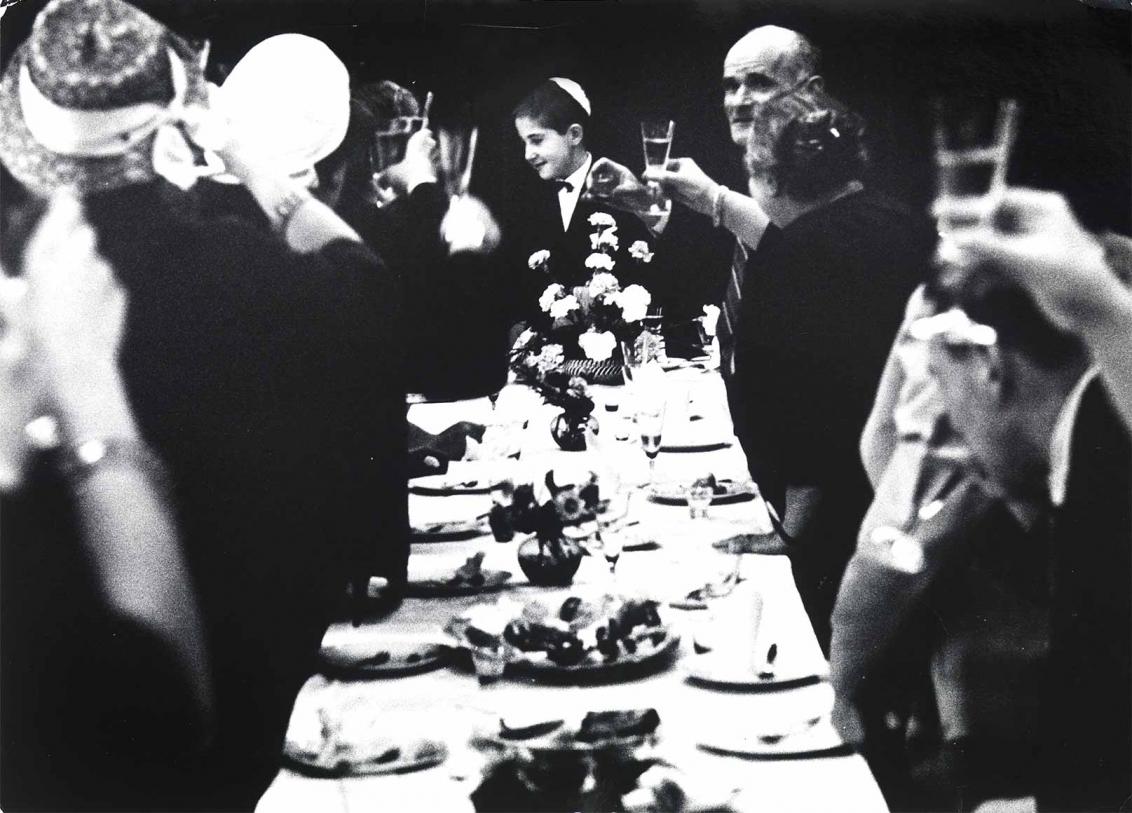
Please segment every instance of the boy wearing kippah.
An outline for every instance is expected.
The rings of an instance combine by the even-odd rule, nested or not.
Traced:
[[[517,133],[523,145],[524,159],[544,183],[537,196],[519,210],[523,219],[512,231],[524,261],[530,253],[544,249],[550,252],[549,277],[543,274],[531,283],[540,290],[553,280],[571,286],[584,283],[591,275],[584,262],[591,252],[590,236],[595,228],[587,221],[594,212],[606,212],[615,218],[620,247],[627,249],[635,240],[648,238],[646,231],[637,219],[599,203],[583,199],[586,182],[595,159],[589,151],[586,140],[592,109],[585,91],[574,80],[557,77],[544,81],[519,102],[512,113]],[[617,271],[619,278],[635,264],[619,262]],[[642,281],[621,278],[622,284]]]

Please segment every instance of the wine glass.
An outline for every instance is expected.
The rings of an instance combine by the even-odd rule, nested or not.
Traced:
[[[641,122],[641,132],[646,170],[653,168],[664,170],[667,166],[674,134],[674,122],[669,119],[647,119]],[[650,181],[649,186],[652,193],[652,203],[648,211],[653,215],[658,215],[671,208],[671,200],[664,198],[660,185]]]
[[[936,207],[946,203],[947,216],[937,216],[937,226],[941,239],[938,256],[943,260],[949,260],[955,251],[949,236],[956,230],[979,225],[991,212],[1006,186],[1006,174],[1017,131],[1019,103],[1012,99],[961,98],[957,99],[937,99],[934,104],[934,156],[936,168]]]
[[[655,473],[656,459],[659,453],[661,446],[665,413],[665,405],[663,400],[645,398],[638,406],[635,418],[643,449],[649,461],[649,485],[655,484]]]

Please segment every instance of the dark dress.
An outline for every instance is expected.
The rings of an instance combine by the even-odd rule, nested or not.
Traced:
[[[251,809],[273,776],[295,694],[312,670],[321,637],[343,595],[350,573],[380,574],[403,584],[408,553],[404,396],[393,348],[399,340],[396,284],[368,248],[341,240],[312,255],[294,255],[276,236],[234,218],[198,219],[188,198],[168,185],[153,183],[90,198],[86,207],[103,251],[126,290],[129,304],[119,362],[142,435],[167,464],[187,561],[197,587],[214,674],[219,733],[207,767],[195,784],[194,809]],[[34,649],[4,663],[7,668],[37,670],[45,652]],[[35,544],[33,540],[4,533],[3,546]],[[3,596],[16,607],[34,583]],[[67,533],[59,524],[34,531],[25,523],[26,533]],[[5,737],[37,736],[5,728]]]
[[[1041,699],[1039,725],[1043,784],[1037,796],[1039,811],[1111,811],[1127,809],[1132,792],[1132,600],[1132,452],[1127,431],[1115,413],[1100,381],[1094,381],[1085,392],[1074,428],[1065,503],[1055,512],[1053,525],[1052,612],[1050,651],[1050,672]]]
[[[747,265],[736,344],[736,374],[728,382],[728,394],[736,430],[755,480],[766,497],[782,512],[787,485],[812,485],[822,489],[821,503],[801,537],[792,541],[791,554],[796,583],[823,649],[828,652],[830,631],[829,618],[838,585],[872,494],[858,454],[858,444],[892,340],[900,324],[906,301],[925,270],[933,234],[904,208],[879,194],[864,190],[846,196],[796,219],[782,230],[771,225]]]

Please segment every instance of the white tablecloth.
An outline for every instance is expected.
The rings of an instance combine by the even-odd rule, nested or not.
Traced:
[[[717,645],[742,631],[754,593],[761,598],[762,615],[751,651],[776,643],[779,669],[819,674],[827,669],[793,583],[786,557],[747,555],[742,562],[743,585],[710,611],[668,609],[665,616],[681,636],[680,660],[669,670],[627,683],[587,687],[544,686],[506,681],[483,688],[473,675],[448,668],[407,678],[332,684],[339,700],[387,713],[390,727],[445,741],[451,756],[440,766],[410,774],[336,780],[312,779],[283,768],[258,805],[261,813],[289,811],[472,810],[469,795],[479,782],[482,759],[467,743],[473,727],[529,708],[581,713],[603,709],[656,708],[661,718],[659,752],[699,782],[737,792],[730,805],[738,811],[886,810],[884,800],[862,757],[854,754],[786,760],[759,760],[717,755],[696,747],[712,732],[789,729],[793,722],[823,717],[818,729],[828,729],[833,690],[824,682],[778,691],[747,694],[716,692],[688,681],[683,667],[693,655],[692,639],[709,639]],[[643,491],[635,496],[630,515],[641,522],[632,531],[658,548],[623,553],[614,583],[603,560],[586,556],[575,578],[575,591],[607,591],[675,598],[702,584],[725,561],[710,542],[750,527],[757,519],[758,502],[712,507],[709,518],[692,520],[686,507],[654,504]],[[518,387],[507,387],[494,411],[487,400],[411,406],[410,419],[428,431],[438,431],[458,420],[510,422],[520,415],[528,420],[514,474],[540,478],[550,466],[616,470],[624,481],[647,478],[645,457],[635,441],[615,441],[614,421],[628,419],[632,405],[620,388],[597,389],[600,450],[577,453],[558,452],[547,429],[555,412]],[[718,435],[733,442],[721,380],[715,374],[684,371],[665,377],[669,397],[665,438]],[[485,553],[484,567],[511,571],[515,577],[505,594],[519,602],[547,592],[528,585],[515,556],[516,543],[497,543],[488,535],[471,541],[415,544],[409,566],[411,579],[449,572],[477,550]],[[465,608],[494,596],[407,601],[397,613],[381,623],[357,628],[335,624],[327,638],[395,636],[443,642],[442,625]],[[661,453],[656,478],[687,482],[709,471],[720,477],[745,477],[745,462],[736,443],[726,448],[700,453]],[[490,505],[489,496],[429,497],[410,496],[410,514],[417,523],[478,515]],[[292,721],[326,703],[327,680],[314,675],[300,694]],[[604,411],[604,403],[625,400],[616,414]]]

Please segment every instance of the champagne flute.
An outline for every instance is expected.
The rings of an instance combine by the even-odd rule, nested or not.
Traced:
[[[475,157],[478,134],[478,129],[474,127],[441,128],[438,134],[439,166],[442,183],[450,199],[465,195],[469,189]]]
[[[1006,186],[1006,175],[1017,132],[1019,106],[1016,100],[964,99],[936,100],[934,107],[934,154],[936,169],[936,202],[947,206],[948,215],[936,218],[940,236],[939,259],[946,261],[950,259],[955,250],[949,236],[957,230],[980,225],[993,209]]]
[[[647,119],[641,122],[641,132],[646,170],[653,168],[664,170],[667,166],[674,134],[674,122],[669,119]],[[659,215],[671,206],[671,199],[662,201],[662,190],[659,184],[649,181],[649,187],[652,193],[652,203],[648,211],[653,215]]]

